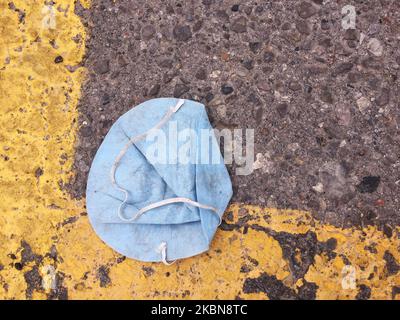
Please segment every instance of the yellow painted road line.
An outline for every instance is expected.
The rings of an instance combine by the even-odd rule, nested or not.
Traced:
[[[80,20],[74,13],[74,0],[61,0],[52,8],[42,6],[44,1],[14,1],[11,7],[6,0],[0,3],[0,38],[4,42],[0,47],[0,199],[0,295],[2,299],[47,298],[91,299],[96,298],[122,299],[165,298],[233,299],[238,297],[267,299],[276,297],[299,298],[306,296],[307,290],[315,291],[317,299],[334,298],[353,299],[361,292],[370,292],[371,298],[399,298],[400,273],[396,271],[396,261],[400,262],[399,247],[399,229],[395,229],[391,238],[371,226],[363,230],[341,229],[314,221],[308,213],[294,210],[280,210],[235,204],[230,207],[226,214],[228,224],[219,230],[209,252],[193,258],[180,261],[169,267],[160,264],[142,263],[121,257],[101,242],[90,227],[83,202],[72,200],[61,188],[70,179],[77,125],[77,105],[85,72],[79,65],[83,58],[86,34]],[[388,259],[394,261],[393,265],[388,264]]]
[[[20,255],[21,241],[29,243],[34,251],[43,253],[50,250],[51,246],[57,242],[56,225],[67,217],[78,214],[83,206],[72,202],[59,187],[69,179],[76,133],[77,103],[83,78],[83,69],[79,68],[72,72],[68,71],[67,66],[73,70],[83,59],[85,33],[79,18],[73,14],[73,1],[58,1],[54,7],[45,6],[43,1],[0,1],[0,36],[2,43],[0,47],[0,104],[1,110],[0,155],[0,199],[1,249],[0,262],[4,268],[1,272],[1,296],[5,298],[24,298],[27,285],[23,273],[32,267],[33,261],[27,261],[22,271],[10,266],[14,261],[12,253]],[[35,279],[36,269],[30,275]],[[44,258],[42,264],[50,263]]]

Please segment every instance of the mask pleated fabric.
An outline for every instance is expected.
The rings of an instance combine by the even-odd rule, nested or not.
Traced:
[[[147,101],[131,109],[114,123],[97,152],[90,169],[86,194],[87,208],[90,221],[95,231],[102,240],[116,251],[127,257],[147,262],[162,262],[169,265],[176,260],[190,257],[207,251],[232,195],[231,181],[222,157],[204,106],[200,103],[189,100],[170,98],[159,98]]]

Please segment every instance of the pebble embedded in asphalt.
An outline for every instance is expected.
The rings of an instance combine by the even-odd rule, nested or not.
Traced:
[[[234,90],[231,86],[227,85],[223,85],[221,88],[221,90],[222,94],[227,95],[231,94]]]

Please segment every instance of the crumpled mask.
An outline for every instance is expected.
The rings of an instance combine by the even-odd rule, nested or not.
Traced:
[[[89,174],[86,194],[87,208],[90,221],[95,231],[102,240],[116,251],[127,257],[147,262],[168,262],[197,255],[208,250],[214,235],[232,195],[232,185],[206,112],[205,106],[195,101],[171,98],[159,98],[146,101],[132,109],[118,119],[111,128],[98,150],[92,164]]]

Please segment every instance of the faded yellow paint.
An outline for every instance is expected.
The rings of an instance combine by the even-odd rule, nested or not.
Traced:
[[[41,252],[48,250],[55,241],[57,223],[76,212],[80,205],[71,201],[60,189],[60,185],[69,180],[75,138],[77,113],[76,107],[84,74],[83,68],[78,68],[73,72],[68,71],[67,66],[75,67],[81,62],[84,52],[85,32],[80,20],[73,12],[74,1],[62,0],[52,7],[45,6],[43,1],[8,1],[0,0],[0,7],[0,86],[1,127],[0,136],[0,203],[1,247],[0,263],[5,267],[0,273],[0,279],[2,286],[0,295],[5,298],[24,298],[26,285],[23,274],[29,265],[24,266],[24,270],[20,271],[11,266],[14,261],[10,257],[10,253],[17,253],[23,239],[31,244],[34,251]],[[56,64],[54,59],[60,55],[64,62]]]
[[[219,230],[208,253],[178,262],[171,266],[124,259],[101,242],[90,227],[83,202],[72,200],[61,188],[70,179],[77,125],[77,105],[84,76],[84,68],[66,68],[78,66],[83,57],[85,44],[85,31],[78,17],[73,14],[74,0],[58,0],[55,11],[56,29],[43,28],[43,19],[48,11],[43,9],[43,1],[14,1],[15,7],[25,12],[24,23],[19,21],[18,13],[10,9],[7,1],[0,2],[0,37],[5,43],[0,46],[0,105],[2,112],[0,119],[0,296],[4,299],[65,297],[67,291],[70,299],[102,298],[119,299],[165,298],[232,299],[238,297],[250,299],[267,299],[269,295],[262,292],[244,293],[243,286],[247,279],[255,279],[264,274],[272,275],[296,295],[303,283],[312,282],[318,286],[317,299],[354,299],[359,291],[344,273],[346,263],[354,268],[356,285],[364,284],[371,288],[371,298],[392,298],[392,287],[400,285],[400,274],[389,275],[383,255],[388,250],[399,263],[399,229],[395,229],[391,239],[374,227],[368,227],[363,230],[349,229],[344,230],[314,221],[309,213],[293,210],[281,210],[233,204],[226,214],[228,224],[235,225],[248,214],[252,218],[242,226],[238,225],[231,231]],[[298,280],[276,235],[284,232],[298,237],[312,232],[320,244],[336,239],[337,244],[329,252],[323,250],[315,254],[314,261]],[[295,253],[293,259],[299,264],[303,263],[300,248],[293,248]],[[63,56],[63,62],[55,64],[56,56]]]

